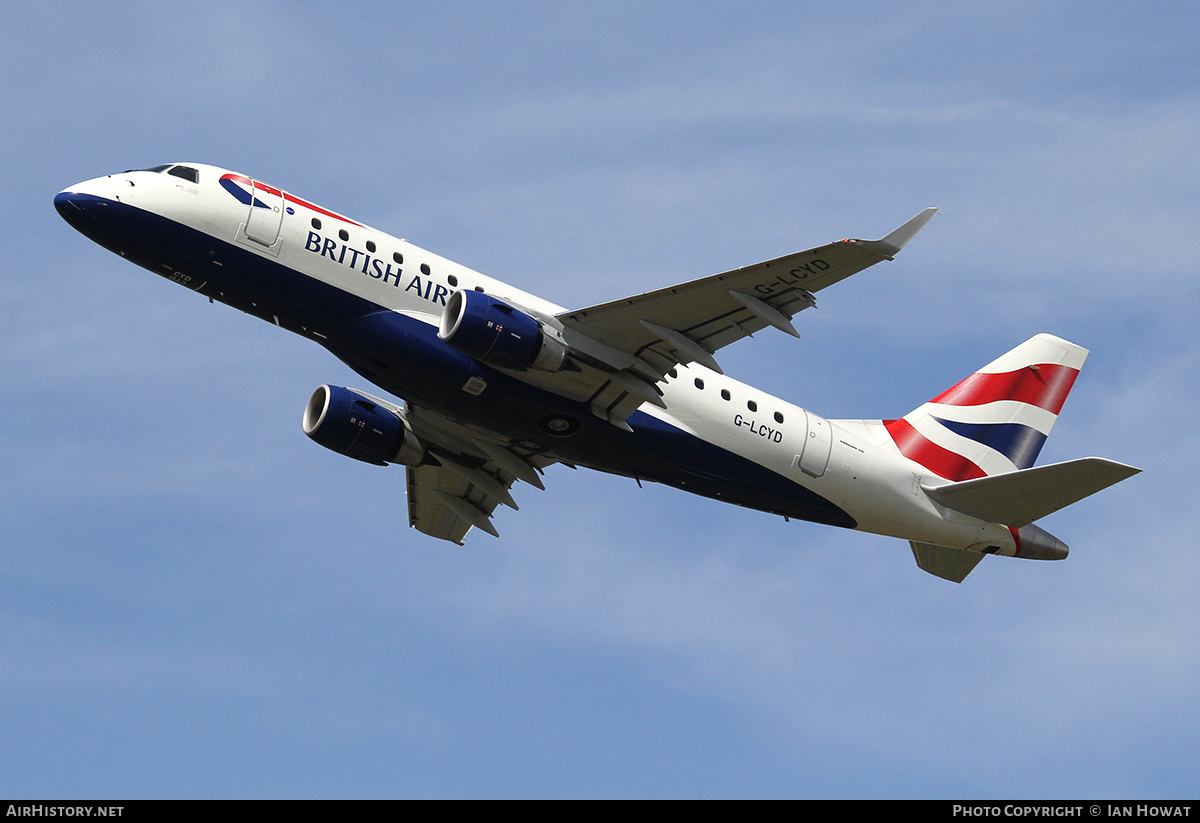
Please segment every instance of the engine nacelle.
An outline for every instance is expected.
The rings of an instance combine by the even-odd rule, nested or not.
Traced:
[[[562,343],[544,331],[541,322],[528,314],[482,292],[461,289],[450,295],[440,321],[439,338],[455,349],[479,361],[498,367],[521,371],[529,369],[555,371],[562,369],[567,351]]]
[[[398,411],[369,396],[345,387],[322,385],[315,390],[305,408],[302,423],[305,434],[324,447],[358,460],[379,465],[394,463],[415,466],[420,462],[425,450]]]

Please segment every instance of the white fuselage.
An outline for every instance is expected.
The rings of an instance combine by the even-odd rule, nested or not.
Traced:
[[[135,171],[89,180],[63,192],[133,207],[212,240],[211,260],[176,260],[170,247],[157,248],[151,237],[135,261],[172,280],[328,345],[338,331],[317,306],[310,312],[276,313],[249,298],[236,297],[238,272],[227,271],[228,257],[222,250],[228,243],[296,274],[436,329],[448,298],[457,289],[484,291],[549,322],[566,309],[382,232],[270,187],[257,188],[246,178],[212,166],[186,164],[199,172],[196,181],[161,172]],[[937,506],[920,486],[947,482],[898,452],[878,421],[832,421],[695,363],[676,367],[660,386],[664,409],[645,402],[639,412],[716,448],[774,472],[781,487],[790,484],[806,489],[845,512],[864,531],[957,548],[987,549],[1000,554],[1013,554],[1015,540],[1007,526],[978,520]],[[567,461],[629,475],[630,469],[611,466],[603,455],[578,455],[552,441],[546,447]],[[752,506],[731,487],[727,495],[709,488],[702,493]],[[263,206],[239,201],[235,192],[253,192]],[[109,237],[104,244],[119,251],[120,240]],[[637,448],[636,436],[629,437],[630,448]],[[504,372],[518,382],[522,375]]]

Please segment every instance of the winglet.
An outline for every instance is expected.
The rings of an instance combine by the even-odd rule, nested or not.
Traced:
[[[938,207],[932,207],[925,210],[881,239],[872,241],[859,241],[861,246],[876,252],[889,259],[893,258],[929,221],[938,211]]]

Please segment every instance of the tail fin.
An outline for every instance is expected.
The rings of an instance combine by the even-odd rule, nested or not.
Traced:
[[[1086,358],[1088,350],[1050,334],[1036,335],[902,418],[882,422],[899,452],[940,476],[951,481],[969,480],[1032,467]]]
[[[950,483],[921,482],[921,490],[938,505],[988,522],[1006,525],[1015,545],[998,553],[1047,560],[1066,558],[1067,546],[1032,522],[1139,472],[1133,467],[1096,457],[1032,468],[1088,355],[1088,350],[1050,334],[1038,334],[898,420],[858,421],[882,445],[889,441],[897,451]],[[961,583],[985,555],[975,550],[909,541],[918,566],[930,574]]]

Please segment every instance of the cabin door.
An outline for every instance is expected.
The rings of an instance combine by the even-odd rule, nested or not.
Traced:
[[[252,181],[252,198],[245,230],[247,238],[269,248],[275,247],[279,239],[284,210],[284,199],[281,191],[256,181]]]

